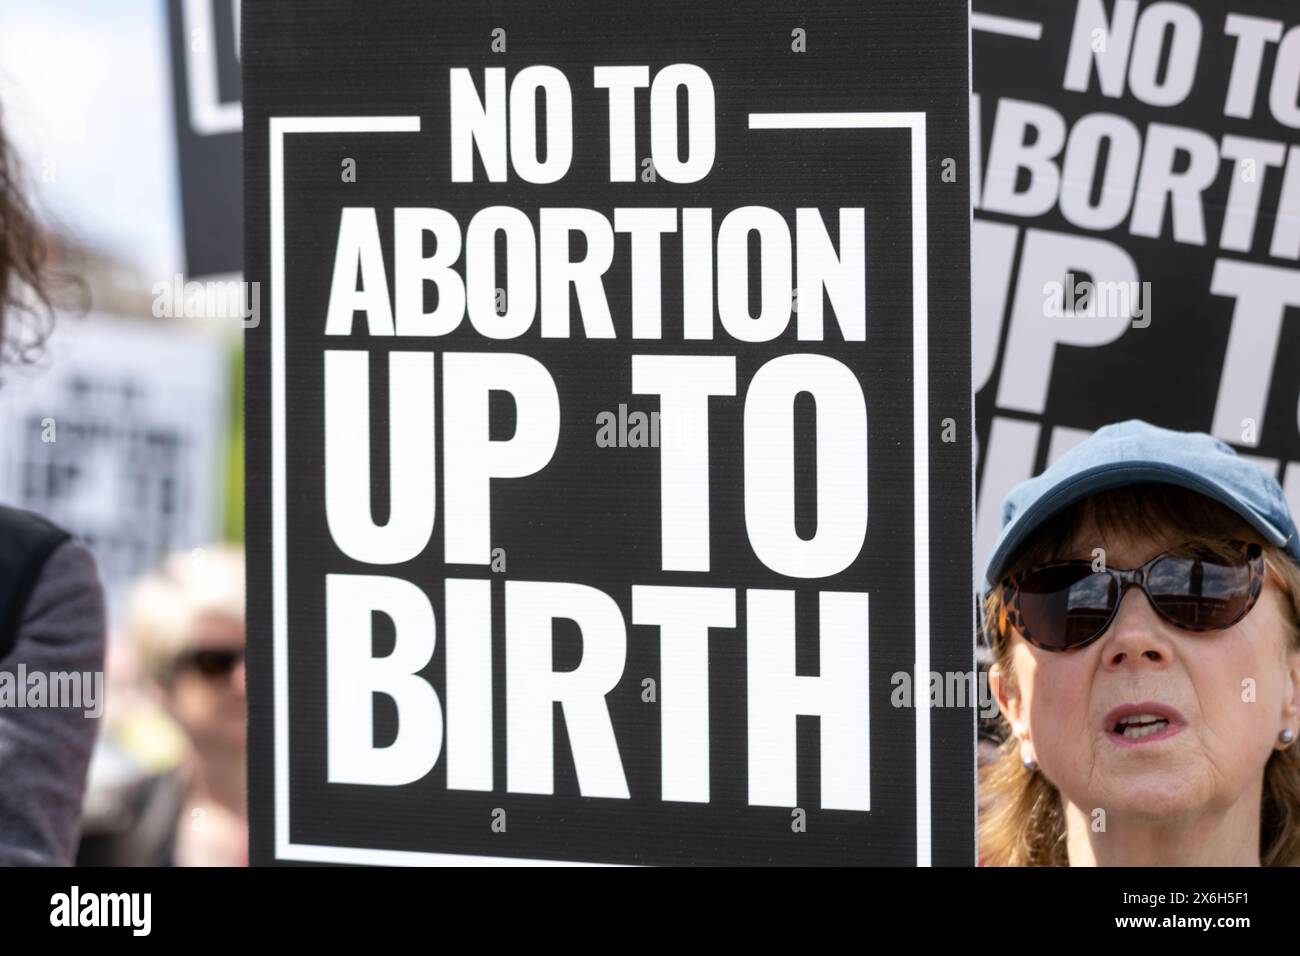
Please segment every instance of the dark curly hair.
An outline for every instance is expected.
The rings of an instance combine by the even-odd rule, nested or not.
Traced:
[[[0,365],[30,361],[47,337],[52,328],[55,305],[55,280],[50,271],[52,247],[23,194],[21,177],[16,156],[0,125]]]

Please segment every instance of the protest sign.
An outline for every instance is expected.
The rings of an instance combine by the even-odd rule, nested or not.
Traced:
[[[262,323],[247,331],[247,392],[252,825],[254,861],[423,863],[480,858],[618,863],[974,863],[974,702],[891,701],[893,675],[968,674],[972,668],[968,13],[963,2],[700,6],[696,4],[245,4],[243,60],[247,268],[265,298]]]
[[[1300,158],[1300,14],[1281,0],[1146,2],[985,0],[972,20],[974,67],[973,385],[976,391],[979,493],[975,573],[981,572],[1000,525],[999,502],[1010,487],[1040,471],[1103,424],[1137,417],[1168,428],[1209,432],[1260,464],[1282,483],[1293,512],[1300,509],[1300,324],[1294,320],[1300,300]]]
[[[239,78],[240,0],[167,0],[173,101],[186,271],[191,277],[237,273],[242,267],[242,211],[239,199],[241,180],[241,112]]]

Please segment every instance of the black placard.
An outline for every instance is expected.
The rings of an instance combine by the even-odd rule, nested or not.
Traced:
[[[1208,432],[1253,459],[1281,482],[1293,512],[1300,508],[1300,322],[1300,144],[1300,10],[1283,0],[1183,0],[1173,3],[1127,0],[983,0],[972,23],[978,183],[973,195],[974,351],[979,488],[977,572],[981,572],[998,533],[1001,497],[1104,425],[1136,417],[1170,429]]]
[[[624,863],[974,863],[974,702],[928,701],[928,675],[972,672],[968,8],[952,0],[792,4],[394,3],[244,4],[246,278],[259,284],[265,321],[247,332],[247,504],[249,545],[251,813],[254,861],[432,863],[470,856]],[[921,676],[920,707],[899,706],[898,675]]]
[[[241,136],[239,40],[239,0],[167,0],[174,112],[186,270],[191,277],[238,272],[243,265],[243,230],[239,194],[241,183]]]

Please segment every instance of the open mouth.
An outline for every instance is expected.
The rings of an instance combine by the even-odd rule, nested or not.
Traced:
[[[1123,718],[1112,727],[1110,732],[1130,740],[1138,740],[1158,733],[1170,727],[1170,721],[1166,718],[1151,714],[1141,714]]]
[[[1126,705],[1116,708],[1107,715],[1105,725],[1108,738],[1120,746],[1149,744],[1171,737],[1179,733],[1185,722],[1179,713],[1171,707],[1155,701],[1149,701],[1138,704]]]

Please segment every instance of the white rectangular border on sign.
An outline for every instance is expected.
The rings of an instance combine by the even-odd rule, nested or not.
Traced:
[[[287,608],[284,286],[285,273],[284,140],[287,134],[385,133],[420,132],[420,116],[271,117],[269,118],[269,176],[271,276],[270,324],[272,501],[271,505],[272,615],[274,718],[275,855],[276,859],[328,863],[387,865],[554,865],[560,861],[290,843],[289,834],[289,725]],[[910,129],[913,302],[913,412],[914,480],[915,680],[928,679],[930,667],[928,405],[928,283],[926,149],[926,114],[922,112],[802,112],[749,114],[750,130],[845,129]],[[916,728],[917,866],[931,865],[930,715],[928,694],[915,695]]]

